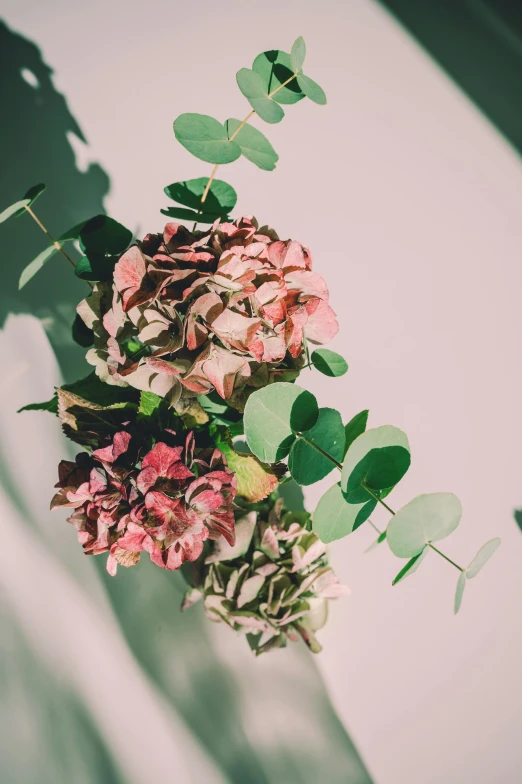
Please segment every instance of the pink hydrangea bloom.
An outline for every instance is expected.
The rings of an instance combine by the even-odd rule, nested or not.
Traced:
[[[103,379],[115,384],[128,384],[142,390],[151,390],[175,403],[181,397],[191,397],[215,390],[224,398],[240,405],[241,389],[266,385],[272,377],[302,367],[305,340],[319,344],[325,344],[336,334],[338,327],[335,315],[328,303],[328,289],[323,279],[312,270],[312,260],[308,249],[297,241],[280,241],[271,229],[258,227],[256,220],[247,216],[232,223],[216,223],[208,233],[192,233],[177,223],[168,223],[162,235],[147,235],[143,242],[125,252],[116,264],[112,292],[107,284],[97,284],[92,295],[80,304],[78,312],[95,334],[95,346],[87,356]],[[127,347],[130,336],[143,347],[134,354]]]
[[[123,431],[116,434],[108,445],[89,454],[85,452],[79,454],[74,462],[62,461],[59,466],[58,490],[51,503],[51,508],[68,507],[74,510],[68,521],[77,528],[79,540],[85,552],[91,554],[109,552],[107,567],[110,574],[116,574],[117,563],[132,567],[139,559],[142,551],[147,552],[154,564],[167,569],[177,569],[186,561],[193,561],[200,557],[206,538],[217,539],[222,535],[231,546],[235,540],[234,518],[232,504],[236,491],[236,480],[220,451],[195,449],[194,434],[190,432],[183,446],[173,446],[159,441],[140,459],[130,447],[131,435]]]

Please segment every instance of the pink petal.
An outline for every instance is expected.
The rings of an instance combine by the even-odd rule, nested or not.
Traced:
[[[306,337],[313,343],[324,344],[330,341],[337,333],[339,328],[335,313],[326,301],[321,301],[306,323],[305,330]]]

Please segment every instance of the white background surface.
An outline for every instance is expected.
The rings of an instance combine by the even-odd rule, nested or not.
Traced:
[[[332,346],[346,355],[351,371],[342,381],[311,376],[308,383],[323,404],[338,407],[347,419],[362,408],[370,408],[370,426],[391,423],[407,431],[412,449],[412,469],[389,500],[396,508],[418,493],[446,490],[458,493],[465,509],[462,525],[444,546],[450,555],[465,565],[484,541],[499,534],[504,544],[482,575],[468,585],[460,615],[454,619],[452,605],[457,573],[441,559],[429,556],[415,577],[392,589],[391,580],[401,565],[386,548],[363,556],[373,537],[366,528],[332,547],[332,560],[353,596],[336,604],[322,639],[325,650],[318,660],[332,700],[378,784],[511,784],[522,779],[521,621],[522,537],[513,520],[513,508],[522,505],[522,477],[520,469],[521,411],[522,170],[517,155],[458,90],[379,6],[367,0],[279,2],[178,3],[154,0],[144,3],[57,0],[25,3],[2,0],[7,24],[38,43],[91,146],[80,153],[100,162],[112,179],[109,214],[143,233],[162,228],[163,186],[173,181],[209,174],[210,166],[189,156],[173,139],[172,120],[186,110],[242,119],[249,109],[235,84],[235,72],[265,48],[288,48],[300,33],[308,44],[308,71],[326,90],[330,103],[324,108],[305,101],[289,108],[280,126],[260,126],[281,156],[276,172],[266,174],[244,159],[219,172],[239,191],[239,210],[310,246],[316,270],[326,278],[342,329]],[[308,500],[316,501],[322,490],[315,487]]]

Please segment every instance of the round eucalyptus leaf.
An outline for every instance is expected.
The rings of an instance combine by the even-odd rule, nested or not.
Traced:
[[[248,159],[260,168],[268,171],[273,170],[279,157],[266,137],[257,129],[249,125],[244,125],[234,138],[242,154]],[[233,136],[241,124],[239,120],[233,119],[226,120],[226,126],[229,137]]]
[[[239,145],[229,139],[225,128],[222,123],[210,116],[192,113],[183,113],[174,122],[174,132],[177,139],[184,147],[196,157],[209,163],[220,164],[230,163],[240,157],[241,151]]]
[[[94,333],[84,322],[82,318],[77,314],[72,326],[72,336],[74,341],[81,346],[87,348],[93,345],[94,341]]]
[[[244,415],[244,426],[247,443],[253,454],[265,463],[275,463],[287,456],[298,432],[311,429],[316,423],[319,411],[315,397],[309,392],[293,384],[281,382],[269,385],[251,394],[246,405]]]
[[[462,513],[461,501],[453,493],[432,493],[418,496],[403,507],[394,515],[387,528],[387,540],[391,550],[398,557],[410,558],[420,553],[426,544],[445,538],[456,529],[460,521]]]
[[[24,200],[27,199],[29,200],[29,204],[32,204],[41,194],[46,189],[46,185],[44,183],[40,183],[29,188],[24,196]]]
[[[480,549],[466,570],[466,575],[468,579],[475,577],[497,550],[501,543],[501,539],[497,537],[485,543]]]
[[[177,218],[188,221],[193,221],[205,224],[205,223],[210,224],[214,223],[216,219],[220,219],[224,216],[217,214],[203,213],[199,213],[196,211],[181,207],[170,207],[165,209],[160,210],[161,214],[171,218]]]
[[[251,99],[267,97],[268,93],[265,80],[257,72],[247,68],[241,68],[236,75],[236,80],[240,90],[245,97],[249,100]]]
[[[367,423],[369,411],[367,410],[363,410],[352,418],[345,427],[345,454],[355,439],[365,431]]]
[[[425,547],[419,554],[410,559],[404,567],[400,571],[397,575],[392,582],[392,585],[395,585],[402,580],[416,571],[420,565],[421,561],[426,557],[429,548]]]
[[[327,101],[326,95],[322,88],[313,80],[303,74],[299,74],[297,77],[298,84],[303,93],[312,101],[320,105],[325,105]]]
[[[277,91],[274,96],[274,100],[282,104],[294,104],[305,97],[295,78],[291,79],[294,73],[291,62],[290,55],[280,50],[273,50],[262,53],[255,58],[252,69],[262,77],[268,95],[277,89]],[[292,80],[284,87],[280,86],[289,79]]]
[[[346,502],[339,484],[335,484],[321,498],[313,514],[312,525],[313,531],[325,544],[347,536],[355,530],[367,519],[375,507],[375,503],[355,505]],[[368,511],[370,504],[372,508]]]
[[[25,211],[25,207],[30,204],[30,199],[24,199],[19,201],[18,201],[8,207],[0,213],[0,224],[7,220],[11,217],[15,216],[20,215]]]
[[[341,483],[344,491],[348,493],[364,484],[374,491],[392,487],[397,484],[409,468],[410,462],[409,444],[406,433],[392,426],[387,425],[365,431],[353,441],[347,452],[344,463]]]
[[[464,591],[466,584],[466,573],[462,572],[459,576],[457,584],[454,602],[454,611],[455,615],[459,612],[461,605]]]
[[[296,40],[292,46],[290,57],[292,70],[297,73],[301,70],[305,59],[306,53],[306,46],[304,40],[302,36],[299,36]]]
[[[53,245],[46,248],[34,259],[25,267],[20,276],[18,287],[20,291],[32,278],[36,273],[40,271],[50,258],[57,252],[57,248]]]
[[[303,438],[298,438],[292,445],[289,457],[288,466],[293,479],[300,485],[310,485],[326,477],[335,467],[334,462],[325,457],[303,439],[306,439],[316,445],[338,462],[342,461],[344,450],[344,429],[341,417],[338,411],[330,408],[320,408],[317,421],[313,428],[302,433]]]
[[[128,247],[132,240],[132,232],[117,221],[105,215],[100,214],[92,218],[84,223],[79,233],[80,246],[85,253],[103,254],[107,255],[120,254]]]
[[[267,98],[262,98],[250,99],[249,103],[259,116],[263,120],[268,123],[273,124],[280,122],[284,116],[284,111],[280,105],[278,104],[271,98],[265,97]]]
[[[318,371],[330,377],[339,377],[345,374],[348,370],[348,365],[345,359],[339,354],[328,349],[317,349],[311,353],[311,361]]]
[[[75,270],[75,275],[81,279],[91,281],[108,281],[112,279],[115,265],[118,259],[118,255],[108,256],[102,253],[89,253],[89,255],[83,256],[76,265]]]
[[[167,196],[178,203],[197,211],[201,206],[201,199],[208,182],[207,176],[190,180],[174,183],[165,187],[164,191]],[[203,205],[205,213],[213,213],[226,217],[234,208],[237,201],[237,195],[233,187],[221,180],[213,180]]]

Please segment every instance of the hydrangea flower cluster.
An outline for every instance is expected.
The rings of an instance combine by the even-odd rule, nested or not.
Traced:
[[[214,391],[242,411],[247,390],[258,388],[302,366],[306,342],[325,344],[336,334],[338,327],[335,315],[328,303],[328,290],[323,278],[313,271],[311,255],[306,247],[294,240],[280,241],[273,230],[259,226],[255,218],[243,217],[232,223],[216,222],[208,233],[190,231],[183,225],[168,222],[162,235],[147,235],[144,240],[128,249],[117,262],[112,283],[100,282],[78,308],[78,314],[95,335],[94,347],[86,356],[104,382],[152,391],[175,404],[180,398],[207,394]]]
[[[326,558],[326,547],[311,530],[310,514],[283,510],[283,499],[279,498],[266,515],[251,511],[237,521],[236,528],[237,537],[235,547],[223,541],[217,542],[205,562],[206,567],[197,586],[187,591],[182,610],[203,597],[206,615],[213,621],[222,621],[235,630],[247,634],[251,647],[259,654],[275,648],[284,647],[288,640],[295,641],[301,637],[315,653],[322,649],[314,634],[327,620],[328,601],[349,593],[349,588],[340,584]]]
[[[232,504],[236,490],[236,481],[218,449],[207,451],[195,449],[194,433],[189,432],[183,446],[172,446],[160,441],[142,456],[133,446],[130,432],[121,431],[105,446],[88,453],[80,453],[74,462],[62,461],[59,467],[58,491],[51,502],[51,508],[68,507],[74,510],[68,521],[77,528],[79,540],[85,552],[91,554],[109,552],[107,570],[114,576],[118,564],[129,567],[138,563],[142,551],[149,553],[151,561],[162,568],[176,570],[186,561],[194,561],[201,555],[206,539],[222,537],[232,546],[235,540]]]

